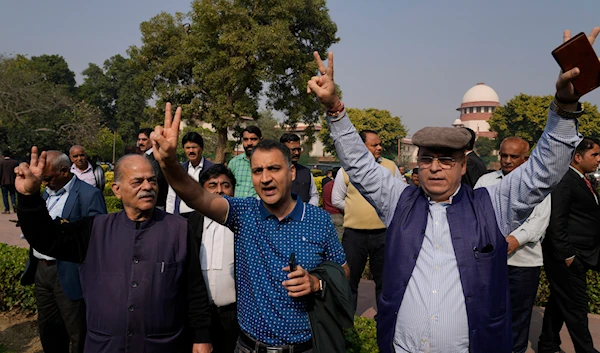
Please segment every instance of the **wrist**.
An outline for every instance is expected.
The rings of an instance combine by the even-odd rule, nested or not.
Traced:
[[[559,96],[558,91],[555,95],[554,100],[557,106],[566,111],[577,111],[579,107],[579,98],[574,99],[574,98],[569,99]]]
[[[335,97],[335,98],[331,104],[327,106],[327,112],[336,112],[340,111],[344,108],[344,104],[342,102],[339,98],[340,97]]]
[[[321,282],[316,276],[312,275],[310,275],[310,279],[311,293],[315,293],[321,290]]]

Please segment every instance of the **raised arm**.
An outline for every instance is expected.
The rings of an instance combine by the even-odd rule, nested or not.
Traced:
[[[557,185],[568,170],[575,148],[583,137],[577,132],[578,120],[568,115],[576,115],[580,110],[579,100],[581,97],[574,88],[572,81],[581,73],[577,67],[565,72],[561,72],[556,84],[555,106],[549,111],[548,119],[545,130],[529,160],[504,178],[500,184],[488,187],[494,206],[499,227],[505,235],[509,234],[526,220],[534,206],[539,204]],[[600,32],[600,27],[595,27],[587,38],[592,45]],[[562,41],[567,42],[571,37],[571,31],[565,30]]]
[[[202,186],[189,175],[177,161],[176,156],[176,150],[178,142],[179,127],[181,118],[181,107],[177,108],[174,118],[172,115],[171,104],[167,102],[166,106],[164,127],[157,126],[151,135],[154,157],[158,162],[168,182],[173,189],[187,205],[210,218],[222,224],[226,219],[229,207],[228,203],[224,198],[206,191]]]
[[[393,216],[400,195],[407,185],[397,178],[393,176],[391,172],[378,164],[367,149],[347,115],[343,105],[336,94],[333,76],[333,53],[328,53],[328,64],[326,68],[316,51],[314,54],[321,76],[314,76],[308,83],[307,93],[314,92],[321,103],[326,107],[328,112],[327,117],[331,130],[331,135],[342,166],[348,175],[351,182],[368,202],[374,206],[383,222],[388,226]]]
[[[15,168],[16,177],[15,186],[19,196],[17,211],[24,236],[31,246],[42,253],[62,260],[79,263],[84,262],[90,237],[93,217],[89,217],[73,223],[68,223],[63,220],[52,221],[44,201],[40,195],[40,190],[42,179],[42,174],[46,159],[46,153],[42,152],[38,159],[38,148],[34,146],[31,151],[31,160],[29,164],[23,163]],[[99,206],[100,212],[103,205]]]

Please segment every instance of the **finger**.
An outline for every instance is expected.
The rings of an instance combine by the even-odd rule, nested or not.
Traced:
[[[600,32],[600,27],[594,27],[589,36],[588,37],[589,42],[593,45],[597,37]]]
[[[25,162],[23,162],[17,167],[19,170],[17,174],[26,179],[28,176],[32,175],[30,168],[30,165]]]
[[[38,160],[38,149],[36,146],[32,146],[31,150],[30,165],[34,167],[37,166]]]
[[[165,148],[168,144],[166,137],[161,134],[151,133],[153,148],[156,148],[157,150],[161,147],[159,146],[165,146]]]
[[[47,153],[46,151],[42,151],[38,159],[38,163],[37,166],[38,168],[43,170],[45,166],[47,157]]]
[[[571,39],[571,31],[567,29],[563,33],[563,42],[566,42]]]
[[[172,117],[171,103],[169,102],[166,103],[165,114],[164,125],[164,129],[169,129],[171,125]]]
[[[333,56],[333,52],[329,52],[328,55],[328,56],[327,75],[331,77],[333,80],[334,74],[334,65]]]
[[[576,78],[580,73],[580,72],[579,68],[575,67],[575,68],[561,74],[560,76],[560,80],[564,82],[569,82]]]
[[[181,107],[178,107],[176,110],[175,116],[173,121],[171,125],[171,131],[175,131],[178,135],[179,131],[179,128],[181,119],[182,109]]]
[[[311,90],[318,96],[319,96],[322,89],[316,82],[317,81],[312,80],[308,82],[308,86],[310,90]]]
[[[313,54],[316,62],[318,66],[318,71],[323,74],[327,73],[327,69],[324,65],[322,61],[318,52],[316,51],[315,50]]]

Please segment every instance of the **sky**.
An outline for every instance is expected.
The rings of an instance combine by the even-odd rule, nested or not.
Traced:
[[[563,29],[571,29],[573,33],[588,32],[595,26],[600,26],[600,1],[596,0],[495,0],[329,0],[327,4],[331,17],[338,27],[339,42],[331,47],[335,58],[335,80],[342,90],[346,107],[384,109],[401,118],[411,134],[425,126],[449,126],[460,114],[456,111],[465,92],[480,81],[496,90],[502,104],[521,92],[533,95],[553,94],[559,69],[550,52],[561,43]],[[82,81],[81,73],[91,62],[99,65],[115,54],[126,55],[127,47],[141,44],[139,24],[162,12],[189,12],[191,0],[126,0],[81,1],[69,0],[40,1],[24,0],[0,0],[0,54],[35,56],[45,54],[58,54],[63,56],[77,76],[78,84]],[[600,106],[600,88],[583,98]],[[599,54],[600,43],[594,46]]]

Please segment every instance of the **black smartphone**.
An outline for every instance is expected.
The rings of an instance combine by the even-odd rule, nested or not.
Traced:
[[[290,272],[292,272],[296,270],[296,265],[297,267],[295,254],[293,251],[290,255],[289,260],[289,264]]]
[[[552,51],[553,56],[561,68],[563,73],[576,67],[580,69],[580,74],[572,82],[578,94],[583,95],[591,91],[600,86],[600,62],[585,33],[581,32]]]

